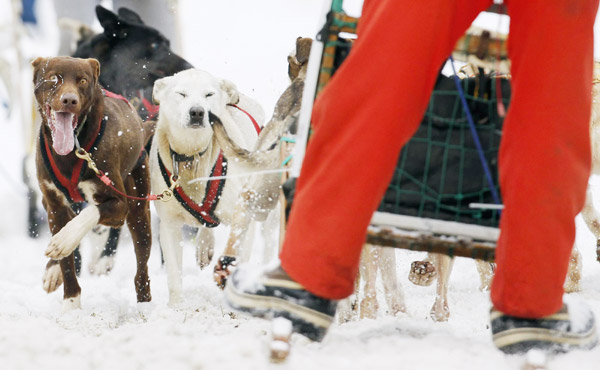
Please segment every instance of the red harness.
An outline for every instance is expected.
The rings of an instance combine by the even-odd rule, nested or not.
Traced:
[[[70,176],[62,174],[55,161],[46,137],[40,130],[40,139],[41,153],[47,168],[55,185],[66,197],[71,203],[76,202],[81,202],[86,201],[78,188],[78,184],[87,165],[83,159],[77,159]],[[93,153],[104,132],[106,121],[101,118],[98,127],[97,131],[90,141],[82,147],[88,152]],[[86,167],[84,168],[84,163]]]
[[[66,197],[71,203],[76,202],[84,202],[85,200],[78,186],[80,180],[87,167],[87,162],[79,158],[76,161],[70,176],[63,174],[58,167],[52,153],[46,136],[40,131],[40,142],[41,152],[44,162],[54,184]],[[99,122],[97,131],[87,143],[82,146],[89,154],[94,152],[103,135],[107,121],[102,117]],[[129,104],[128,100],[122,96],[103,89],[102,91],[104,96],[125,101]]]
[[[142,103],[148,114],[147,116],[147,120],[151,120],[155,118],[158,115],[159,111],[159,106],[157,105],[153,105],[150,101],[145,98],[142,98]]]
[[[218,180],[209,180],[207,183],[204,198],[200,204],[197,203],[187,195],[181,186],[177,186],[173,191],[174,196],[187,211],[193,216],[203,225],[210,228],[218,226],[221,222],[214,213],[220,197],[220,195],[225,184],[225,178]],[[216,162],[211,171],[211,177],[220,176],[226,176],[227,170],[227,161],[221,150]],[[164,164],[159,154],[158,156],[159,168],[166,184],[171,184],[171,174]]]

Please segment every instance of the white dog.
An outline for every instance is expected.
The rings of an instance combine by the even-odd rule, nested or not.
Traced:
[[[191,69],[156,81],[153,91],[153,99],[161,106],[150,155],[151,185],[154,193],[159,193],[173,185],[175,178],[174,199],[167,202],[156,202],[155,206],[160,219],[160,242],[168,275],[169,305],[175,305],[181,300],[182,284],[181,272],[182,264],[181,229],[184,224],[199,227],[201,265],[207,265],[211,258],[214,242],[212,228],[222,222],[229,225],[238,196],[246,181],[245,177],[237,177],[207,181],[197,181],[197,179],[212,176],[221,176],[243,172],[235,161],[227,161],[215,139],[209,120],[209,114],[219,115],[233,141],[243,148],[252,148],[258,136],[256,126],[264,121],[264,112],[256,102],[238,92],[234,84],[197,69]]]

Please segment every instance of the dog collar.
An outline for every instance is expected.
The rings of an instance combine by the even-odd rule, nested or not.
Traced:
[[[214,213],[219,201],[222,190],[225,184],[225,178],[217,180],[209,180],[207,183],[204,198],[201,203],[197,203],[187,195],[183,189],[179,186],[174,189],[174,196],[183,207],[185,209],[205,227],[212,228],[219,225],[220,221]],[[227,170],[227,161],[221,150],[219,155],[211,171],[210,177],[222,176],[226,176]],[[159,166],[161,173],[166,184],[170,184],[171,174],[164,164],[159,153],[157,153]]]
[[[203,151],[197,153],[191,156],[186,155],[175,152],[171,147],[169,147],[171,156],[173,161],[176,162],[190,162],[195,160],[196,156],[200,157],[205,154],[208,149],[208,145],[207,148]]]

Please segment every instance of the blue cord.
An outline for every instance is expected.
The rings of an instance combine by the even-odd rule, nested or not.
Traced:
[[[465,97],[464,91],[461,85],[454,66],[454,61],[451,55],[449,59],[452,66],[454,80],[459,93],[463,108],[466,114],[469,125],[478,153],[482,165],[485,173],[488,184],[491,190],[493,199],[496,204],[501,204],[497,190],[492,178],[491,172],[486,160],[472,116]],[[500,210],[498,214],[502,214]]]

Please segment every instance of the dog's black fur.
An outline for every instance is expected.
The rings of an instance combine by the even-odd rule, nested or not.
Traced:
[[[151,93],[154,82],[158,79],[194,67],[171,50],[169,41],[156,29],[145,24],[138,14],[129,9],[121,7],[116,14],[98,5],[96,11],[97,18],[104,29],[103,33],[98,34],[87,40],[81,41],[74,53],[74,57],[98,59],[102,67],[100,82],[104,88],[124,96],[130,100],[135,97],[142,91],[147,99],[151,101]],[[146,113],[142,108],[139,112],[143,120],[147,118]]]

